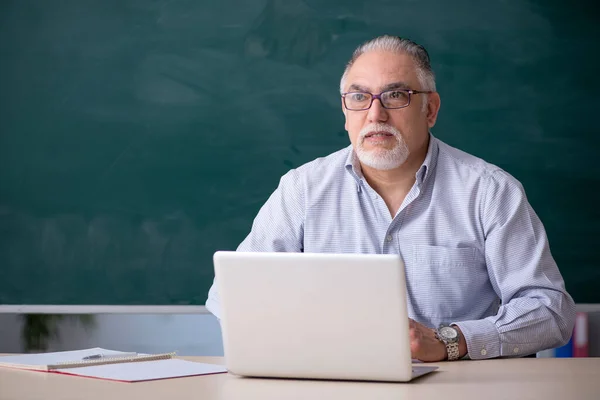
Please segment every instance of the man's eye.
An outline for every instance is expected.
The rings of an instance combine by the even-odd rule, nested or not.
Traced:
[[[389,92],[389,98],[394,100],[403,99],[406,97],[406,93],[402,91],[393,91]]]
[[[363,101],[367,99],[367,97],[365,94],[361,93],[353,93],[351,97],[351,100],[354,101]]]

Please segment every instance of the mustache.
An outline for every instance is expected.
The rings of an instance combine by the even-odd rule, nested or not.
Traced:
[[[359,139],[364,139],[366,135],[367,135],[373,132],[384,132],[392,135],[397,138],[402,135],[401,134],[398,129],[390,125],[383,123],[372,123],[362,128],[359,134]]]

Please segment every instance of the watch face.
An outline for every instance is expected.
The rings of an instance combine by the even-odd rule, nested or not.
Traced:
[[[457,331],[453,328],[449,327],[444,327],[439,330],[441,336],[448,339],[453,339],[457,337],[458,335]]]

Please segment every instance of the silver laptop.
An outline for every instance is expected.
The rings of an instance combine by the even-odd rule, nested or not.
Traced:
[[[221,302],[221,322],[226,363],[229,372],[241,376],[320,379],[359,380],[404,382],[432,371],[438,367],[412,365],[410,352],[404,263],[398,255],[220,252],[214,253],[214,264]]]

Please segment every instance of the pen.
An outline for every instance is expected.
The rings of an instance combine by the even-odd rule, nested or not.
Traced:
[[[121,358],[134,357],[138,355],[138,353],[134,352],[128,352],[130,353],[109,354],[95,354],[83,357],[82,360],[95,360],[107,358]]]

